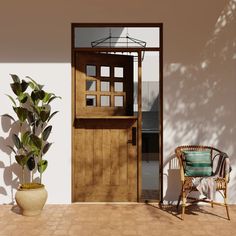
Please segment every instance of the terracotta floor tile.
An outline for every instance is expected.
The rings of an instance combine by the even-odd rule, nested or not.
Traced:
[[[56,229],[53,234],[54,235],[68,235],[68,231],[63,229]]]
[[[230,211],[231,221],[227,221],[225,209],[217,206],[213,208],[207,206],[187,207],[184,222],[180,218],[180,213],[177,214],[175,206],[165,206],[160,209],[159,205],[137,204],[72,204],[68,205],[46,205],[41,215],[36,217],[25,217],[19,214],[19,210],[16,206],[4,205],[0,205],[0,236],[50,236],[54,235],[93,236],[131,236],[136,235],[141,236],[145,235],[150,236],[156,236],[160,235],[175,236],[179,235],[184,236],[199,236],[203,235],[212,236],[226,236],[236,234],[236,205],[230,207]]]

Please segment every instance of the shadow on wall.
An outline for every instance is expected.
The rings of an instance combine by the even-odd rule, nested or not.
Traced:
[[[164,140],[165,154],[172,153],[176,146],[190,144],[203,144],[217,147],[223,151],[227,152],[230,158],[232,166],[236,166],[236,152],[235,148],[236,130],[235,116],[236,117],[235,97],[236,79],[233,77],[236,73],[236,0],[230,0],[222,12],[217,21],[211,39],[206,44],[200,55],[201,61],[188,60],[193,64],[172,63],[170,62],[165,65],[164,70],[166,85],[164,83],[164,128],[165,134]],[[176,184],[177,174],[171,165],[174,156],[170,154],[164,164],[164,180],[166,176],[167,184],[168,188],[164,194],[164,200],[171,201],[178,199],[178,192],[174,191],[180,187],[180,182]],[[229,201],[233,201],[233,197],[236,193],[236,170],[233,168],[231,175],[231,182],[229,186]]]
[[[15,134],[19,135],[20,126],[20,122],[18,121],[14,121],[13,122],[11,118],[5,116],[1,116],[1,125],[2,129],[7,135],[6,137],[0,136],[0,150],[5,153],[6,153],[7,158],[9,158],[8,162],[4,160],[0,162],[0,169],[3,169],[3,178],[5,185],[10,187],[10,196],[11,202],[8,204],[14,204],[14,190],[18,189],[20,183],[22,183],[22,169],[15,159],[15,155],[11,149],[7,146],[15,147],[14,146],[12,139],[13,134]],[[31,177],[29,171],[25,171],[24,173],[24,177],[26,182],[30,182]],[[4,187],[0,185],[0,194],[7,196],[9,192]],[[35,176],[36,170],[34,170],[33,174],[35,174],[33,178],[35,182],[39,182],[39,177]],[[22,132],[26,132],[27,128],[27,125],[23,124],[22,128]],[[5,164],[8,163],[7,165]]]
[[[175,154],[173,154],[169,156],[169,157],[163,164],[163,166],[166,166],[168,170],[167,169],[167,173],[164,173],[164,178],[167,178],[167,188],[165,198],[165,200],[168,199],[168,203],[171,204],[172,204],[177,200],[180,193],[181,188],[180,179],[180,172],[179,167],[178,160],[175,156]],[[176,197],[177,195],[177,199]],[[173,194],[174,193],[176,194]]]
[[[0,169],[3,169],[3,178],[5,185],[5,186],[9,186],[11,188],[10,192],[11,194],[10,198],[11,200],[10,204],[14,204],[14,199],[13,190],[17,189],[19,185],[21,173],[21,169],[19,165],[16,163],[14,158],[12,154],[12,150],[6,146],[14,146],[12,141],[12,137],[13,133],[18,134],[19,126],[19,122],[12,122],[11,118],[5,117],[1,117],[1,124],[2,130],[6,133],[8,133],[6,138],[5,138],[1,136],[0,139],[0,150],[8,155],[6,155],[9,159],[7,167],[4,163],[7,163],[7,161],[2,162],[1,160],[0,163]],[[7,192],[8,192],[4,187],[0,186],[0,195],[3,195],[7,196]]]

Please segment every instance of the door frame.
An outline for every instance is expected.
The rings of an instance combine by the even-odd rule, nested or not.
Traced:
[[[74,202],[74,168],[73,168],[75,160],[74,155],[74,132],[75,110],[75,103],[74,99],[75,93],[75,58],[76,52],[134,52],[138,54],[138,122],[137,135],[138,139],[137,154],[137,187],[138,197],[137,195],[138,202],[142,202],[141,196],[142,188],[142,123],[142,52],[149,51],[153,52],[158,51],[159,53],[159,82],[160,104],[160,126],[159,147],[160,153],[159,164],[160,196],[159,194],[160,199],[159,202],[163,203],[163,23],[71,23],[71,52],[72,86],[72,91],[71,95],[72,103],[72,114],[71,118],[72,128],[72,159],[71,163],[72,167],[72,186],[72,190],[71,201]],[[84,48],[75,48],[75,38],[74,29],[77,27],[130,27],[140,27],[144,28],[147,27],[156,27],[160,29],[160,33],[159,38],[160,40],[159,47],[133,48],[90,48],[92,47]]]

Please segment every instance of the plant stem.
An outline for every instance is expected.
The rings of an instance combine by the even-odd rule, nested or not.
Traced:
[[[22,168],[22,183],[23,185],[25,181],[24,176],[24,165]],[[22,142],[22,125],[23,125],[21,121],[20,124],[20,138]]]
[[[26,183],[25,182],[24,175],[24,167],[22,167],[22,184]]]
[[[40,140],[41,138],[42,145],[43,147],[43,135],[42,134],[43,130],[44,126],[43,128],[43,122],[41,125],[41,135]],[[42,146],[41,148],[40,155],[40,159],[39,159],[41,162],[43,154],[42,151]],[[40,173],[40,184],[42,184],[42,173]]]
[[[31,181],[33,184],[33,177],[34,173],[33,175],[33,169],[31,172]]]

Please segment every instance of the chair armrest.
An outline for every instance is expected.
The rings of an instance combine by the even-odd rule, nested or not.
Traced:
[[[225,178],[226,183],[228,183],[230,178],[229,179],[229,174],[230,173],[226,174],[224,178]]]
[[[179,162],[180,172],[180,177],[182,182],[184,182],[185,178],[184,168],[183,163],[182,154],[180,152],[176,152],[176,156]]]
[[[185,178],[184,169],[182,164],[180,167],[180,177],[182,182],[184,182]]]

